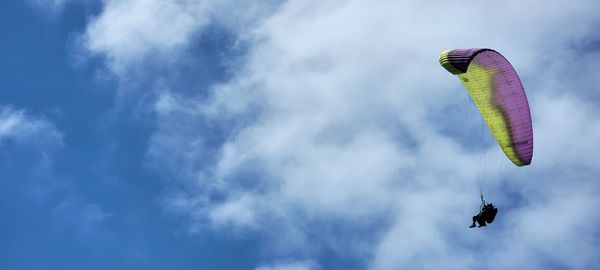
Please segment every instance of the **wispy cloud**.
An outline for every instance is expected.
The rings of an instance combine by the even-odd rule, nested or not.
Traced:
[[[241,28],[245,28],[254,23],[273,1],[266,1],[259,3],[252,1],[203,1],[193,0],[173,1],[151,0],[104,0],[104,7],[102,13],[92,19],[80,41],[85,50],[92,54],[106,57],[109,70],[119,77],[125,80],[136,70],[143,67],[145,63],[152,63],[157,65],[171,64],[182,58],[192,42],[198,40],[208,26],[216,21],[220,22],[229,29],[236,31]]]
[[[47,15],[52,17],[56,16],[61,13],[66,3],[73,0],[26,0],[32,7],[40,11],[44,11]]]
[[[85,44],[91,52],[106,55],[112,68],[118,71],[124,70],[125,66],[141,60],[150,54],[155,58],[186,46],[192,35],[196,33],[209,23],[209,14],[210,2],[200,1],[165,1],[143,0],[113,1],[109,0],[104,3],[104,9],[101,15],[93,20],[89,26],[85,38]]]
[[[0,106],[0,144],[7,141],[12,141],[20,144],[29,146],[48,147],[59,146],[63,144],[63,135],[61,131],[57,129],[53,123],[44,117],[37,117],[30,114],[25,110],[21,109],[16,109],[9,106]]]
[[[58,153],[65,148],[64,135],[52,120],[42,115],[37,115],[26,109],[21,109],[10,106],[0,106],[0,151],[7,156],[0,161],[2,168],[1,178],[6,181],[9,188],[11,180],[18,183],[17,195],[12,207],[17,210],[31,205],[42,211],[49,211],[53,217],[46,226],[60,229],[72,233],[81,239],[87,240],[107,231],[102,222],[111,217],[112,213],[105,210],[102,205],[91,202],[75,188],[70,177],[57,173],[56,166],[57,162],[56,158]],[[13,169],[11,164],[17,164]],[[32,151],[36,155],[29,155]]]
[[[265,266],[261,266],[255,269],[258,270],[303,270],[316,269],[314,264],[309,262],[293,262],[289,263],[284,263],[276,264]]]
[[[95,4],[96,0],[25,0],[34,10],[40,14],[51,20],[56,20],[60,19],[66,8],[70,5],[79,5],[88,6],[92,4]]]
[[[63,198],[53,209],[52,214],[59,229],[66,230],[84,240],[97,237],[107,231],[104,225],[103,227],[105,221],[113,216],[113,214],[104,209],[101,205],[90,203],[76,194],[71,192],[70,196]]]

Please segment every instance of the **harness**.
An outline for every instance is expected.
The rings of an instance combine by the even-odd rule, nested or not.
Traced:
[[[480,196],[482,203],[480,207],[481,210],[483,210],[484,206],[485,208],[486,203],[484,199],[482,194],[480,194]]]

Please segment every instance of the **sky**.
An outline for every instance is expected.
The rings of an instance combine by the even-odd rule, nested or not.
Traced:
[[[0,269],[253,269],[260,270],[355,269],[593,269],[600,267],[600,150],[600,78],[596,73],[600,52],[600,2],[593,0],[559,1],[503,1],[291,0],[2,0],[0,8]],[[530,104],[534,133],[534,154],[531,166],[518,168],[502,155],[458,80],[439,65],[438,54],[452,48],[493,48],[508,58],[521,77]],[[480,206],[480,191],[500,209],[494,224],[481,229],[467,228]]]

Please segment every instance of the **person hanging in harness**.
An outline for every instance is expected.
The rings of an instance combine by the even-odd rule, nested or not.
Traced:
[[[497,214],[498,210],[492,203],[486,204],[486,202],[484,201],[482,196],[481,195],[482,203],[480,213],[475,216],[472,217],[473,222],[471,226],[468,228],[472,228],[475,227],[475,222],[476,222],[480,225],[477,227],[482,227],[486,226],[486,222],[491,224],[495,218],[496,214]]]

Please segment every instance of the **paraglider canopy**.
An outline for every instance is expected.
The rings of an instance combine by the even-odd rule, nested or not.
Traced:
[[[517,166],[525,166],[530,164],[533,156],[533,132],[530,111],[526,95],[518,75],[510,63],[499,53],[491,49],[470,48],[449,50],[442,53],[439,58],[440,64],[449,72],[458,76],[461,82],[475,103],[494,137],[507,157]]]

